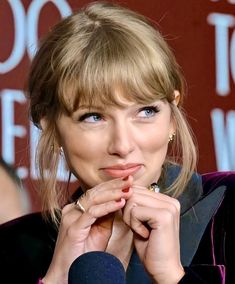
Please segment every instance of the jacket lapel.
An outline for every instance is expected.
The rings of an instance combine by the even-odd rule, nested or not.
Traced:
[[[226,188],[225,186],[220,186],[207,195],[200,198],[196,201],[191,200],[192,205],[190,206],[186,204],[187,202],[183,194],[181,198],[182,206],[184,210],[181,214],[180,225],[180,237],[181,257],[181,261],[183,266],[189,266],[197,250],[202,237],[205,230],[209,222],[213,216],[215,214],[223,199]]]

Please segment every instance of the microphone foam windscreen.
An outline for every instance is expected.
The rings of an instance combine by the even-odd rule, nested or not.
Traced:
[[[82,255],[75,259],[71,266],[69,270],[69,279],[68,284],[89,284],[93,283],[98,284],[125,284],[125,271],[123,266],[119,259],[112,255],[108,253],[99,251],[92,251],[94,252],[89,252]]]

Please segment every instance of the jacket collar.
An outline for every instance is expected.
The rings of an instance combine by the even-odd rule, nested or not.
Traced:
[[[182,194],[178,197],[178,199],[181,205],[181,215],[182,215],[195,204],[199,201],[203,194],[202,181],[201,175],[194,173],[188,183]],[[166,187],[168,187],[175,181],[179,174],[181,170],[181,167],[177,166],[168,166],[166,175],[167,175]]]

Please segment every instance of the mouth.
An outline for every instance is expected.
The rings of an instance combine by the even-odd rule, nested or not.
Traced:
[[[137,171],[139,171],[142,166],[141,164],[128,164],[124,165],[114,165],[109,167],[103,168],[102,169],[105,173],[106,174],[114,178],[118,178],[128,176],[130,175],[134,175]]]

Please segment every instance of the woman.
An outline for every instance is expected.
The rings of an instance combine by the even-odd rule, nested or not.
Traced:
[[[163,38],[144,17],[124,8],[112,4],[102,3],[94,3],[63,20],[55,26],[41,44],[33,62],[29,79],[28,95],[32,120],[41,130],[41,136],[38,147],[38,164],[41,176],[41,191],[44,216],[49,216],[49,224],[42,221],[38,215],[32,223],[37,224],[36,234],[29,234],[37,256],[31,258],[31,267],[25,275],[22,266],[17,272],[27,276],[26,282],[41,276],[40,283],[68,283],[68,272],[73,261],[84,253],[92,251],[105,251],[117,257],[124,266],[128,283],[206,283],[208,277],[216,276],[211,283],[220,283],[221,267],[218,274],[213,274],[215,270],[208,265],[206,274],[205,268],[193,270],[191,263],[197,249],[192,245],[189,250],[187,246],[188,234],[193,228],[187,218],[195,219],[195,215],[186,215],[191,212],[197,213],[197,207],[192,208],[198,201],[201,195],[201,177],[193,173],[196,162],[196,152],[190,131],[181,107],[184,96],[184,81],[174,57]],[[80,184],[78,192],[70,199],[68,193],[56,184],[56,172],[60,156],[65,158],[69,169],[77,178]],[[15,225],[26,233],[31,222],[25,219]],[[40,249],[36,249],[35,238],[39,244]],[[58,235],[53,224],[58,224]],[[32,252],[22,252],[27,256],[33,253]],[[33,266],[36,257],[39,264]]]
[[[23,185],[20,179],[17,175],[13,167],[8,164],[0,157],[0,194],[1,198],[0,215],[0,224],[2,224],[18,217],[30,213],[30,202],[26,190]]]

